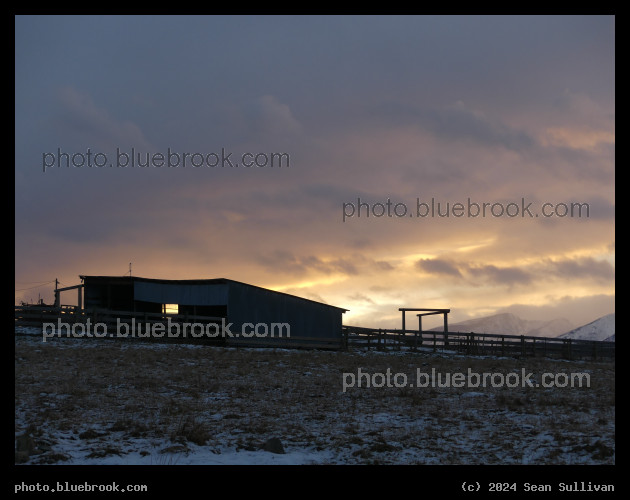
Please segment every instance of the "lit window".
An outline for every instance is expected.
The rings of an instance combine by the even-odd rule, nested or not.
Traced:
[[[178,314],[178,304],[164,304],[163,307],[163,313],[170,314]]]

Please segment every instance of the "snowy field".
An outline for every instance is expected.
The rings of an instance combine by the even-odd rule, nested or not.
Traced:
[[[135,464],[150,465],[239,464],[615,464],[615,363],[462,356],[426,353],[358,351],[336,352],[171,345],[100,339],[50,339],[45,343],[36,335],[15,337],[15,416],[16,464]],[[432,387],[437,381],[428,379],[434,368],[436,373],[489,373],[512,374],[533,373],[532,381],[539,383],[543,373],[588,373],[591,387]],[[365,387],[367,381],[380,383],[385,373],[405,374],[408,384],[429,383],[429,387]],[[362,388],[347,386],[360,371],[365,375]]]

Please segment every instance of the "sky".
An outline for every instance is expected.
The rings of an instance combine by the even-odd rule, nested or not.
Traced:
[[[566,318],[577,327],[614,311],[615,257],[614,217],[615,199],[615,16],[16,16],[15,25],[15,301],[52,301],[55,278],[64,286],[79,284],[79,275],[126,275],[131,262],[133,276],[170,279],[228,278],[347,308],[343,323],[367,327],[400,328],[400,307],[451,308],[450,322],[509,312],[528,320]],[[441,318],[425,317],[424,327],[439,326]],[[63,302],[76,303],[73,292]]]

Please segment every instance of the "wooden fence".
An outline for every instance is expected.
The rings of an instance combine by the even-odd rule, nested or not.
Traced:
[[[507,335],[476,333],[463,333],[451,332],[386,329],[374,329],[344,325],[343,329],[346,345],[379,350],[393,349],[397,350],[404,349],[427,352],[451,352],[472,355],[491,355],[521,357],[550,357],[568,359],[615,359],[615,342],[593,341],[519,335]]]
[[[87,310],[72,306],[15,306],[15,326],[43,327],[45,323],[54,324],[56,328],[41,332],[56,332],[58,336],[123,338],[134,338],[166,342],[200,343],[212,345],[330,349],[335,350],[346,349],[350,346],[381,350],[391,349],[430,352],[450,352],[472,355],[490,355],[528,357],[550,357],[568,359],[615,359],[615,343],[518,335],[507,335],[388,329],[374,329],[352,326],[342,326],[342,338],[304,337],[239,337],[226,335],[221,327],[223,318],[182,314],[148,313],[91,309]]]

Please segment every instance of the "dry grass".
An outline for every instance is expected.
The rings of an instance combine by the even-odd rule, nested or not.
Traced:
[[[122,456],[132,450],[146,455],[155,453],[152,449],[140,450],[137,443],[170,442],[174,448],[155,458],[155,463],[172,463],[171,453],[184,452],[188,443],[218,449],[222,447],[255,450],[270,437],[279,436],[288,449],[333,450],[338,463],[512,464],[614,463],[614,428],[615,420],[614,363],[574,362],[539,359],[511,359],[447,357],[424,354],[266,350],[171,345],[156,348],[142,344],[104,340],[65,340],[44,343],[17,337],[15,348],[15,377],[16,436],[27,434],[51,444],[47,452],[29,457],[30,463],[51,463],[55,450],[60,434],[72,434],[92,456]],[[370,373],[406,373],[409,382],[414,382],[417,368],[426,373],[472,372],[532,372],[538,380],[543,372],[590,372],[591,388],[445,388],[391,387],[342,390],[343,373],[357,373],[358,369]]]

